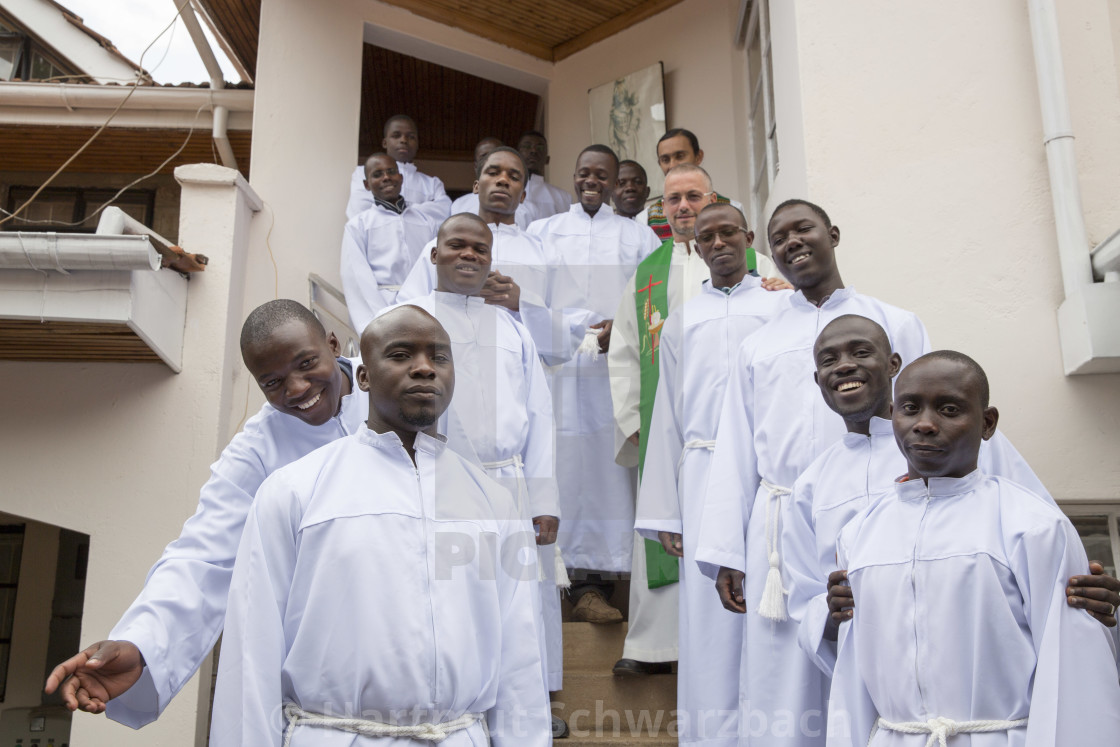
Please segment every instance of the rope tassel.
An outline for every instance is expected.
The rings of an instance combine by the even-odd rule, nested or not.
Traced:
[[[777,622],[785,622],[788,618],[785,601],[785,596],[789,593],[782,585],[779,549],[779,525],[782,496],[790,494],[790,489],[763,480],[761,484],[768,492],[766,507],[766,534],[767,554],[769,567],[763,592],[758,609],[759,616]]]
[[[588,329],[585,334],[584,338],[575,351],[576,356],[584,356],[593,361],[597,360],[600,354],[600,346],[598,340],[598,334],[596,330]]]

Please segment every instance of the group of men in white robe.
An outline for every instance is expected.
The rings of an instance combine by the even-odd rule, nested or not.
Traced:
[[[450,204],[438,179],[415,172],[416,124],[400,116],[386,122],[384,155],[371,157],[357,175],[372,203],[350,200],[342,278],[356,329],[362,330],[365,365],[335,358],[338,343],[289,310],[264,333],[242,335],[246,362],[269,401],[217,461],[196,515],[150,573],[144,591],[109,637],[56,668],[48,686],[64,686],[68,704],[138,726],[154,719],[197,668],[225,626],[233,649],[215,705],[215,743],[309,742],[350,732],[373,738],[438,734],[474,741],[485,719],[494,743],[534,744],[547,737],[547,696],[562,684],[559,595],[567,571],[598,602],[602,574],[631,572],[631,625],[617,674],[646,674],[679,657],[678,727],[683,743],[824,744],[828,685],[838,658],[853,657],[837,681],[856,682],[886,654],[840,651],[829,633],[851,608],[836,609],[837,531],[872,500],[872,490],[835,502],[842,479],[824,478],[809,466],[841,446],[846,419],[810,380],[820,330],[852,315],[877,321],[901,364],[928,352],[928,339],[918,318],[845,287],[832,255],[840,233],[817,206],[798,200],[778,207],[766,231],[775,264],[759,253],[753,273],[743,261],[754,239],[739,209],[716,195],[692,133],[677,131],[663,140],[666,193],[649,213],[632,212],[647,196],[632,162],[622,165],[605,146],[589,146],[576,159],[575,204],[522,230],[517,211],[547,158],[530,132],[519,152],[496,145],[476,161],[476,205],[445,221]],[[402,325],[426,341],[426,381],[440,334],[396,310],[416,306],[443,326],[459,392],[437,423],[448,442],[401,436],[401,422],[377,431],[371,356],[378,345],[401,343],[384,365],[420,356],[407,334],[385,335]],[[668,317],[660,331],[660,374],[649,433],[637,427],[636,269],[656,248],[667,225],[672,241],[667,281]],[[337,567],[378,567],[408,565],[376,593],[418,601],[417,638],[384,644],[396,633],[378,599],[359,599]],[[921,720],[904,708],[875,713],[878,683],[864,700],[844,701],[853,729],[875,728],[889,741],[892,724]],[[644,546],[634,530],[680,560],[680,584],[653,590],[644,583]],[[1077,576],[1068,598],[1104,620],[1120,597],[1098,577]],[[983,466],[1050,496],[999,433]],[[371,510],[344,493],[344,485],[377,484],[406,466],[384,489],[386,504]],[[869,460],[864,486],[890,481],[900,459]],[[496,535],[499,556],[531,522],[536,537],[497,559],[479,551]],[[635,448],[641,438],[648,452],[635,510]],[[431,383],[393,396],[428,401],[443,395]],[[332,635],[341,610],[369,628]],[[357,536],[394,537],[386,547],[355,550]],[[932,717],[1011,720],[1014,713],[960,715],[949,709]],[[532,579],[483,567],[486,562],[532,570]],[[432,591],[435,582],[457,583],[446,606]],[[409,220],[433,233],[422,241],[404,238]],[[775,266],[791,281],[793,294],[766,279]],[[433,521],[459,544],[428,542]],[[529,632],[517,643],[502,638],[516,619]],[[453,620],[477,598],[482,600],[460,631]],[[272,675],[258,665],[279,653],[284,666]],[[310,684],[321,671],[339,674],[326,688]],[[410,683],[387,695],[383,674]],[[394,495],[410,473],[419,493]],[[316,607],[303,628],[297,618],[305,605]],[[842,546],[846,557],[862,558],[855,543]],[[262,567],[284,569],[278,577],[256,575]],[[276,707],[256,723],[262,703]],[[492,497],[498,484],[513,498]],[[386,236],[398,249],[375,247]]]

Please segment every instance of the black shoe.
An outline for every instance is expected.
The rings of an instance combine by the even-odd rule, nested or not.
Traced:
[[[669,662],[644,662],[627,658],[623,658],[616,662],[612,670],[614,675],[625,676],[638,676],[660,674],[672,674],[672,664]]]
[[[562,718],[556,715],[551,715],[551,727],[553,739],[563,739],[568,737],[570,733],[568,725]]]

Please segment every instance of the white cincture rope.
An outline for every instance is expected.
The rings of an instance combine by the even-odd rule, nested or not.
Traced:
[[[527,485],[523,471],[524,464],[520,454],[515,454],[508,459],[491,462],[484,462],[480,465],[487,470],[499,469],[510,466],[514,467],[517,483],[517,507],[519,515],[524,515],[524,506],[527,499]],[[554,556],[554,572],[556,586],[565,589],[570,588],[571,583],[566,570],[558,542],[552,544]],[[546,578],[543,563],[539,568],[539,580],[543,582]]]
[[[767,619],[780,622],[788,619],[784,597],[789,593],[782,586],[779,549],[779,525],[781,509],[781,498],[792,493],[789,488],[774,484],[764,479],[760,483],[768,492],[766,504],[766,549],[769,567],[758,611],[761,616]]]
[[[422,741],[441,742],[453,733],[468,728],[477,722],[483,722],[483,715],[479,713],[468,713],[456,719],[438,724],[426,723],[411,725],[394,725],[358,718],[349,718],[329,716],[306,711],[294,703],[285,703],[283,710],[286,721],[283,743],[283,747],[289,747],[292,733],[297,726],[309,726],[333,729],[363,736],[380,737],[410,738]]]
[[[1027,726],[1028,718],[1013,720],[983,720],[957,721],[943,717],[937,717],[924,722],[891,722],[881,718],[877,719],[871,734],[872,740],[878,729],[907,734],[930,734],[925,747],[932,747],[936,744],[940,747],[947,747],[947,739],[958,734],[977,733],[986,733],[1006,731]]]
[[[402,285],[378,285],[379,289],[387,290],[395,292],[399,291]]]
[[[684,443],[677,467],[678,472],[682,464],[688,451],[692,449],[706,449],[709,451],[714,451],[716,441],[712,440],[691,440]]]
[[[598,331],[588,328],[583,339],[575,352],[575,357],[584,356],[593,361],[598,359],[601,350],[598,339]]]

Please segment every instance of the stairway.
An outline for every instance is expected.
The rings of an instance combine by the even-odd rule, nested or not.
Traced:
[[[675,718],[677,674],[636,677],[613,676],[611,669],[621,656],[628,623],[609,625],[564,621],[563,626],[564,661],[563,690],[553,694],[553,713],[568,721],[571,734],[567,739],[557,741],[557,747],[584,747],[631,744],[655,746],[677,744]],[[619,583],[612,602],[626,613],[627,583]],[[568,604],[564,603],[564,619],[568,620]]]

